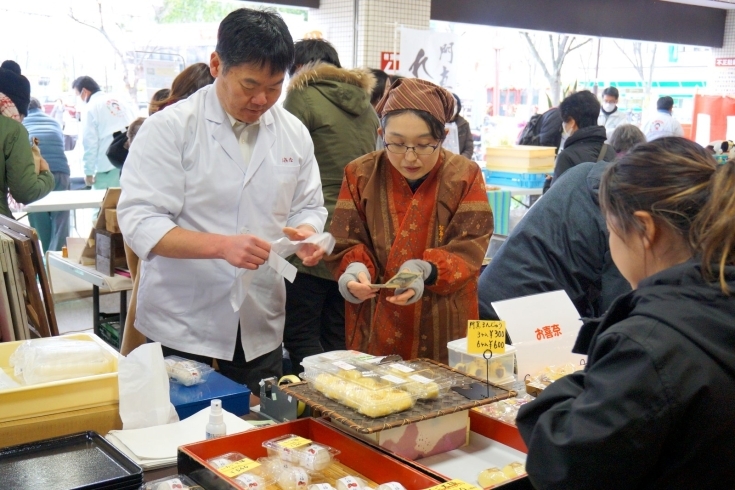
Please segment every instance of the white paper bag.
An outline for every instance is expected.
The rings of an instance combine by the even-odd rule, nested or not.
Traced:
[[[170,401],[169,388],[169,381],[164,362],[160,343],[147,343],[135,349],[126,357],[121,356],[118,364],[119,402],[120,415],[124,430],[145,428],[179,421],[176,411]]]

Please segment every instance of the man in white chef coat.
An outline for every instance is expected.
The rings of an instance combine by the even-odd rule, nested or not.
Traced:
[[[142,125],[130,150],[121,181],[123,191],[118,204],[118,220],[126,242],[142,260],[135,327],[147,337],[164,345],[164,355],[174,354],[208,363],[215,357],[222,373],[257,392],[260,379],[281,374],[281,348],[285,310],[284,278],[267,264],[271,242],[287,236],[298,241],[323,230],[326,219],[318,167],[314,158],[312,140],[302,122],[275,104],[280,96],[285,75],[294,58],[293,40],[284,22],[275,12],[240,9],[229,14],[219,26],[216,51],[211,55],[210,70],[216,81],[185,100],[153,115]],[[252,279],[238,311],[231,305],[231,293],[241,270]],[[297,254],[308,265],[316,265],[325,251],[313,245],[302,244]]]

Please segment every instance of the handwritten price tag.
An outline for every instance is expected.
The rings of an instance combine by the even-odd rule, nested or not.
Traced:
[[[312,441],[302,437],[296,436],[277,443],[280,447],[287,449],[295,449],[306,445],[311,444]]]
[[[439,485],[432,487],[426,490],[479,490],[479,488],[475,486],[460,480],[455,479]]]
[[[471,320],[468,321],[467,338],[467,351],[471,354],[482,354],[489,350],[494,354],[500,354],[505,353],[506,325],[504,321]]]
[[[218,469],[219,472],[228,477],[232,478],[236,477],[253,469],[260,466],[261,464],[248,458],[244,458],[231,464],[224,466]]]

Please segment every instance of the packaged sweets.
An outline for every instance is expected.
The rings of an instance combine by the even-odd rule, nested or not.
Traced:
[[[232,452],[208,460],[208,463],[216,469],[220,473],[234,480],[241,488],[255,490],[263,490],[273,481],[265,472],[260,462],[252,460],[239,453]]]
[[[477,410],[487,416],[500,421],[513,425],[515,425],[515,421],[520,407],[534,399],[533,397],[527,394],[521,397],[505,399],[491,404],[478,407]]]
[[[367,490],[370,488],[364,480],[358,477],[348,476],[338,479],[336,482],[336,490]]]
[[[211,366],[198,362],[182,358],[178,356],[170,356],[163,358],[169,378],[172,382],[186,386],[191,386],[204,383],[214,370]]]
[[[525,467],[522,463],[514,462],[501,469],[495,467],[484,470],[478,475],[478,482],[482,488],[491,488],[515,478],[526,474]]]
[[[526,379],[525,382],[527,388],[527,392],[535,396],[555,381],[578,370],[584,369],[584,365],[577,365],[570,363],[562,365],[556,365],[548,366],[541,372],[532,378]]]
[[[203,488],[184,475],[176,475],[163,478],[150,482],[145,483],[141,490],[203,490]]]
[[[307,439],[294,435],[287,435],[264,442],[263,445],[268,451],[269,457],[278,457],[281,461],[296,465],[310,472],[318,472],[324,470],[333,462],[339,451],[325,445],[313,442]],[[272,466],[276,465],[276,463],[267,463]]]
[[[438,370],[430,368],[420,364],[401,361],[377,366],[375,369],[381,372],[384,378],[404,381],[395,386],[407,392],[418,399],[435,399],[450,388],[452,384],[451,378],[445,375],[440,374]]]

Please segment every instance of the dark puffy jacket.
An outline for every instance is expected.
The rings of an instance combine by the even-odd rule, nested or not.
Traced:
[[[47,161],[51,172],[70,174],[70,170],[66,156],[64,152],[64,139],[62,129],[57,121],[44,113],[41,109],[29,109],[28,114],[24,119],[22,123],[26,128],[30,136],[39,140],[38,146],[42,157]]]
[[[536,400],[520,408],[517,425],[529,449],[526,468],[536,489],[735,489],[735,419],[733,412],[735,392],[735,296],[724,296],[717,282],[709,283],[703,280],[700,263],[689,261],[656,274],[640,282],[638,289],[619,298],[599,322],[585,324],[574,351],[589,355],[585,370],[562,378],[546,388]],[[725,271],[730,290],[735,290],[735,267],[729,266]]]
[[[578,129],[565,141],[564,148],[557,156],[555,166],[552,184],[567,170],[583,162],[596,162],[600,155],[601,150],[607,138],[606,131],[603,126],[591,126],[584,128]],[[608,144],[603,160],[609,162],[614,160],[616,155],[614,150]]]
[[[532,206],[482,273],[478,285],[480,315],[482,319],[498,319],[491,302],[562,289],[566,291],[582,317],[595,317],[601,315],[619,295],[629,291],[630,287],[615,266],[610,255],[606,225],[598,204],[598,194],[601,175],[608,166],[607,162],[583,163],[570,170],[536,203]]]
[[[560,110],[557,108],[552,108],[543,114],[539,123],[539,146],[553,147],[558,149],[560,145],[562,137],[562,120]]]

